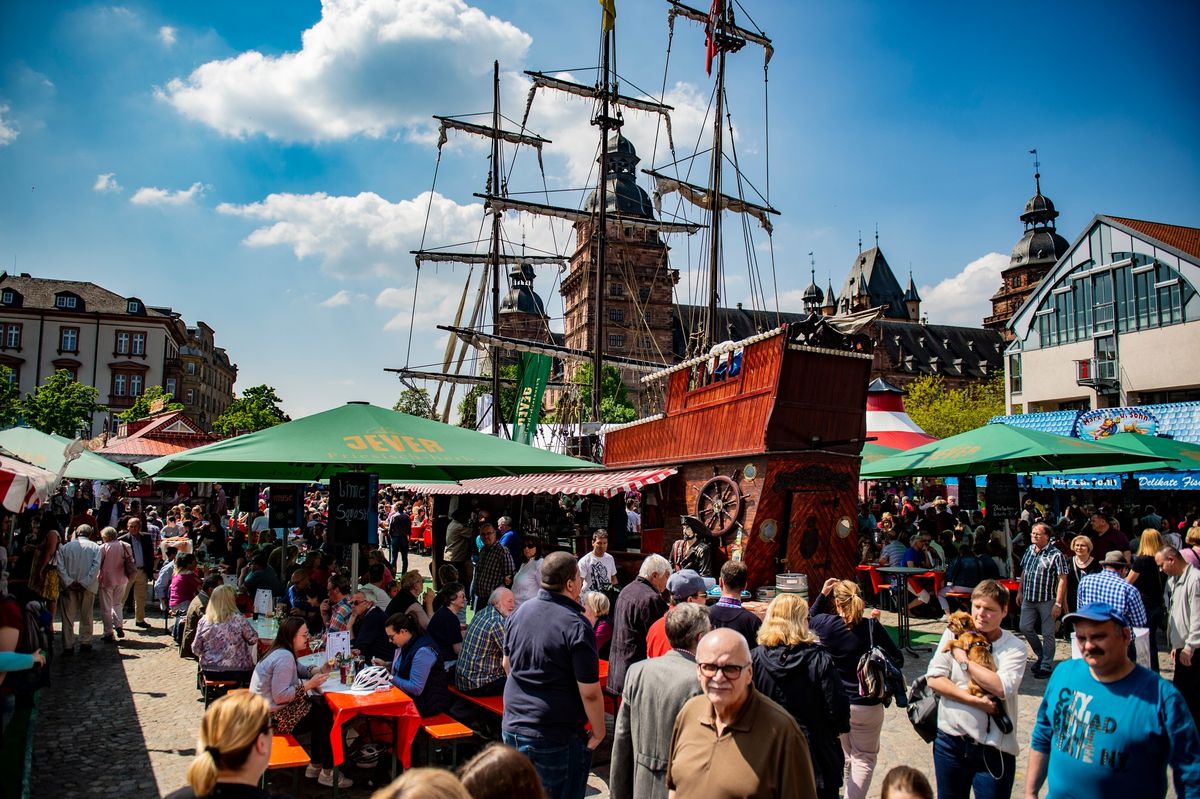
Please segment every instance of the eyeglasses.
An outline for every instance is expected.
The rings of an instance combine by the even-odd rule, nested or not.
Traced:
[[[749,667],[749,664],[728,664],[720,665],[713,663],[698,663],[699,671],[706,677],[713,678],[719,670],[727,680],[735,680],[739,678],[743,670]]]

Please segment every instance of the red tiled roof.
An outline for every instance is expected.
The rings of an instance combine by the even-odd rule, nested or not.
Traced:
[[[205,433],[182,411],[171,411],[158,414],[138,422],[143,425],[127,436],[110,439],[104,447],[95,447],[96,451],[104,455],[156,457],[173,454],[219,440],[217,436]],[[187,429],[187,433],[169,429],[177,424]]]
[[[1134,219],[1111,216],[1109,218],[1116,222],[1194,257],[1200,258],[1200,228],[1180,226]]]

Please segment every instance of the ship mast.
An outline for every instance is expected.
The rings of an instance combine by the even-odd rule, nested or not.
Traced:
[[[722,125],[726,52],[719,42],[723,34],[725,13],[724,0],[715,0],[717,16],[710,34],[716,42],[718,52],[711,164],[710,186],[711,196],[716,198],[721,196],[722,159]],[[703,350],[708,350],[720,340],[716,332],[717,320],[718,286],[721,251],[721,211],[719,203],[713,202],[710,218],[710,251],[708,308]]]
[[[610,67],[612,41],[615,37],[615,27],[604,25],[602,29],[602,56],[600,68],[600,112],[591,122],[600,128],[601,150],[596,224],[597,228],[597,239],[593,337],[592,384],[592,421],[598,424],[601,420],[601,397],[604,339],[604,312],[606,281],[608,180],[609,172],[608,143],[610,131],[619,131],[623,121],[610,115],[611,72]]]
[[[492,215],[491,235],[492,303],[493,334],[498,336],[500,332],[499,320],[500,298],[500,213],[495,211]],[[501,194],[500,173],[500,138],[497,134],[500,130],[500,89],[498,60],[494,60],[493,127],[491,165],[491,179],[492,193]],[[491,432],[493,436],[500,436],[499,416],[501,411],[499,347],[494,344],[491,350],[492,382]]]

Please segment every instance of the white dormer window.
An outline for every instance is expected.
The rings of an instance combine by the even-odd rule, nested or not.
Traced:
[[[14,293],[10,290],[4,290],[0,295],[0,302],[7,305],[12,304],[14,300]]]
[[[56,296],[56,307],[66,309],[75,309],[77,306],[77,297],[70,295],[61,294]]]
[[[127,312],[131,314],[136,314],[140,313],[140,303],[136,300],[129,300],[127,304]]]

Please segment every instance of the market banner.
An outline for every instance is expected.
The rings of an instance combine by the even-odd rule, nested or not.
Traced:
[[[543,396],[546,388],[553,359],[545,354],[522,353],[519,368],[518,392],[516,399],[513,424],[513,441],[525,444],[530,444],[537,427],[542,407]]]

